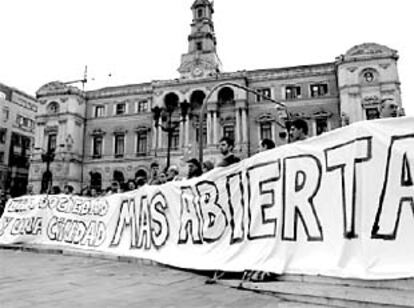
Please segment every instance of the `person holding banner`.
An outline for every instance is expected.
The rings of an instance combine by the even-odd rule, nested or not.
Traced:
[[[275,144],[274,141],[268,138],[264,138],[266,139],[262,139],[260,143],[260,148],[259,150],[260,152],[275,148]]]
[[[381,100],[379,110],[380,114],[380,118],[384,118],[397,117],[399,116],[399,107],[397,103],[395,102],[393,98],[385,98]]]
[[[202,168],[200,163],[197,159],[193,158],[187,161],[188,171],[187,179],[195,178],[203,174]]]
[[[148,184],[151,185],[158,184],[159,170],[159,164],[155,161],[151,163],[150,168],[150,179],[148,180]]]
[[[240,158],[238,157],[233,154],[234,144],[234,140],[230,138],[225,136],[220,139],[219,145],[219,149],[222,155],[223,156],[221,161],[216,165],[219,167],[225,167],[235,163],[240,162]]]
[[[291,143],[304,140],[308,138],[308,125],[306,121],[302,119],[295,119],[291,124],[289,132],[290,139],[290,143]]]

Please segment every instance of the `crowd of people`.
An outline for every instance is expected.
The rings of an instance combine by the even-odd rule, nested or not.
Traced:
[[[52,194],[65,194],[72,195],[74,194],[91,197],[107,196],[116,193],[120,193],[137,189],[147,184],[152,185],[160,185],[172,181],[176,181],[184,179],[191,179],[199,176],[207,172],[216,167],[225,167],[241,161],[233,152],[234,146],[234,140],[228,137],[222,137],[218,146],[222,158],[215,164],[208,159],[201,164],[196,158],[192,158],[186,161],[187,167],[187,171],[186,176],[182,177],[178,166],[172,165],[166,168],[162,168],[157,162],[153,162],[150,166],[150,175],[149,179],[139,176],[134,179],[130,179],[124,183],[113,181],[110,186],[103,190],[97,187],[84,187],[79,193],[75,193],[73,186],[66,184],[62,189],[58,186],[53,186],[45,193]],[[309,130],[307,122],[303,119],[299,118],[290,122],[289,129],[289,142],[291,143],[307,139]],[[400,109],[397,103],[391,98],[385,98],[381,100],[379,107],[379,118],[385,118],[396,117],[400,116]],[[259,151],[269,150],[276,147],[274,141],[266,138],[260,141],[259,147]],[[2,213],[6,202],[12,197],[9,191],[4,191],[0,189],[0,214]],[[35,194],[31,185],[27,187],[27,195]]]

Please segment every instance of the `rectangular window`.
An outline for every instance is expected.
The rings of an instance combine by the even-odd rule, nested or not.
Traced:
[[[178,150],[179,146],[179,129],[176,125],[176,127],[172,133],[171,138],[171,149],[176,150]]]
[[[206,145],[207,143],[207,129],[205,125],[203,127],[203,132],[202,130],[203,136],[203,145]],[[199,130],[197,126],[196,131],[196,141],[198,145],[199,139]]]
[[[137,135],[137,150],[136,148],[137,155],[146,155],[147,151],[147,132],[138,132]]]
[[[9,117],[9,109],[7,108],[3,108],[3,120],[4,122],[8,121]]]
[[[0,144],[5,144],[6,140],[7,129],[6,131],[6,129],[1,129],[0,132]]]
[[[256,90],[256,91],[265,96],[271,98],[271,89],[269,88],[259,88],[257,89]],[[256,95],[256,101],[259,102],[264,100],[266,99],[262,97],[264,96],[259,95]]]
[[[95,110],[94,115],[95,118],[102,117],[104,116],[104,110],[105,112],[104,106],[100,105],[99,106],[95,106]]]
[[[316,121],[316,135],[319,135],[325,132],[327,132],[328,129],[327,124],[327,119],[325,118],[317,118]]]
[[[57,138],[57,134],[53,133],[48,135],[48,139],[47,148],[48,152],[54,152],[56,149]]]
[[[23,136],[22,137],[22,155],[24,156],[28,156],[30,149],[31,141],[29,137]]]
[[[379,117],[379,110],[376,108],[366,108],[365,113],[366,111],[366,118],[367,120],[378,119]]]
[[[121,134],[117,134],[116,136],[115,134],[115,157],[123,157],[124,155],[124,147],[125,135]]]
[[[94,136],[93,139],[93,145],[92,143],[93,149],[93,158],[101,158],[102,156],[102,150],[103,140],[102,136]]]
[[[310,88],[311,97],[318,97],[327,95],[328,91],[328,85],[326,84],[312,84],[311,83]]]
[[[196,44],[196,48],[198,51],[202,51],[202,42],[197,42]]]
[[[137,111],[138,113],[143,112],[147,112],[148,110],[148,102],[147,100],[143,100],[138,102]]]
[[[260,123],[260,135],[261,139],[269,139],[273,140],[272,135],[272,126],[270,122]]]
[[[120,115],[125,114],[126,110],[126,104],[124,103],[118,103],[120,104],[116,104],[116,115]]]
[[[231,138],[229,139],[235,140],[235,135],[234,126],[232,125],[227,125],[223,127],[223,136],[226,137]]]
[[[291,100],[296,99],[301,97],[301,90],[300,86],[286,86],[285,91],[285,96],[286,100]]]
[[[202,9],[198,9],[197,12],[197,17],[200,18],[203,16],[203,10]]]
[[[4,163],[4,152],[0,152],[0,164]]]

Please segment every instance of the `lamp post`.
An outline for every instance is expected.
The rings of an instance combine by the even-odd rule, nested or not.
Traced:
[[[200,124],[198,128],[199,132],[199,136],[202,136],[203,122],[206,110],[207,103],[214,91],[224,86],[232,86],[254,94],[259,96],[281,107],[286,113],[288,121],[290,119],[290,115],[287,109],[286,105],[281,102],[275,100],[255,90],[245,86],[236,83],[230,82],[225,82],[217,85],[213,87],[203,101],[202,106],[200,110]],[[201,165],[203,162],[203,141],[201,137],[199,139],[199,161]],[[285,126],[279,123],[277,123],[283,127]]]
[[[172,140],[172,135],[173,133],[179,125],[180,121],[185,122],[188,111],[190,104],[186,100],[180,103],[180,105],[182,120],[175,123],[173,123],[172,118],[173,113],[177,106],[177,102],[173,101],[166,100],[165,107],[160,108],[159,106],[152,107],[153,116],[156,128],[160,127],[163,131],[167,132],[167,154],[166,169],[168,169],[170,165],[171,146]],[[165,126],[159,123],[161,118],[166,124]]]

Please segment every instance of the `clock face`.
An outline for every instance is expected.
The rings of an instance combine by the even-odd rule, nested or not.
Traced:
[[[192,74],[192,75],[197,77],[202,75],[202,69],[198,67],[197,67],[193,69]]]

